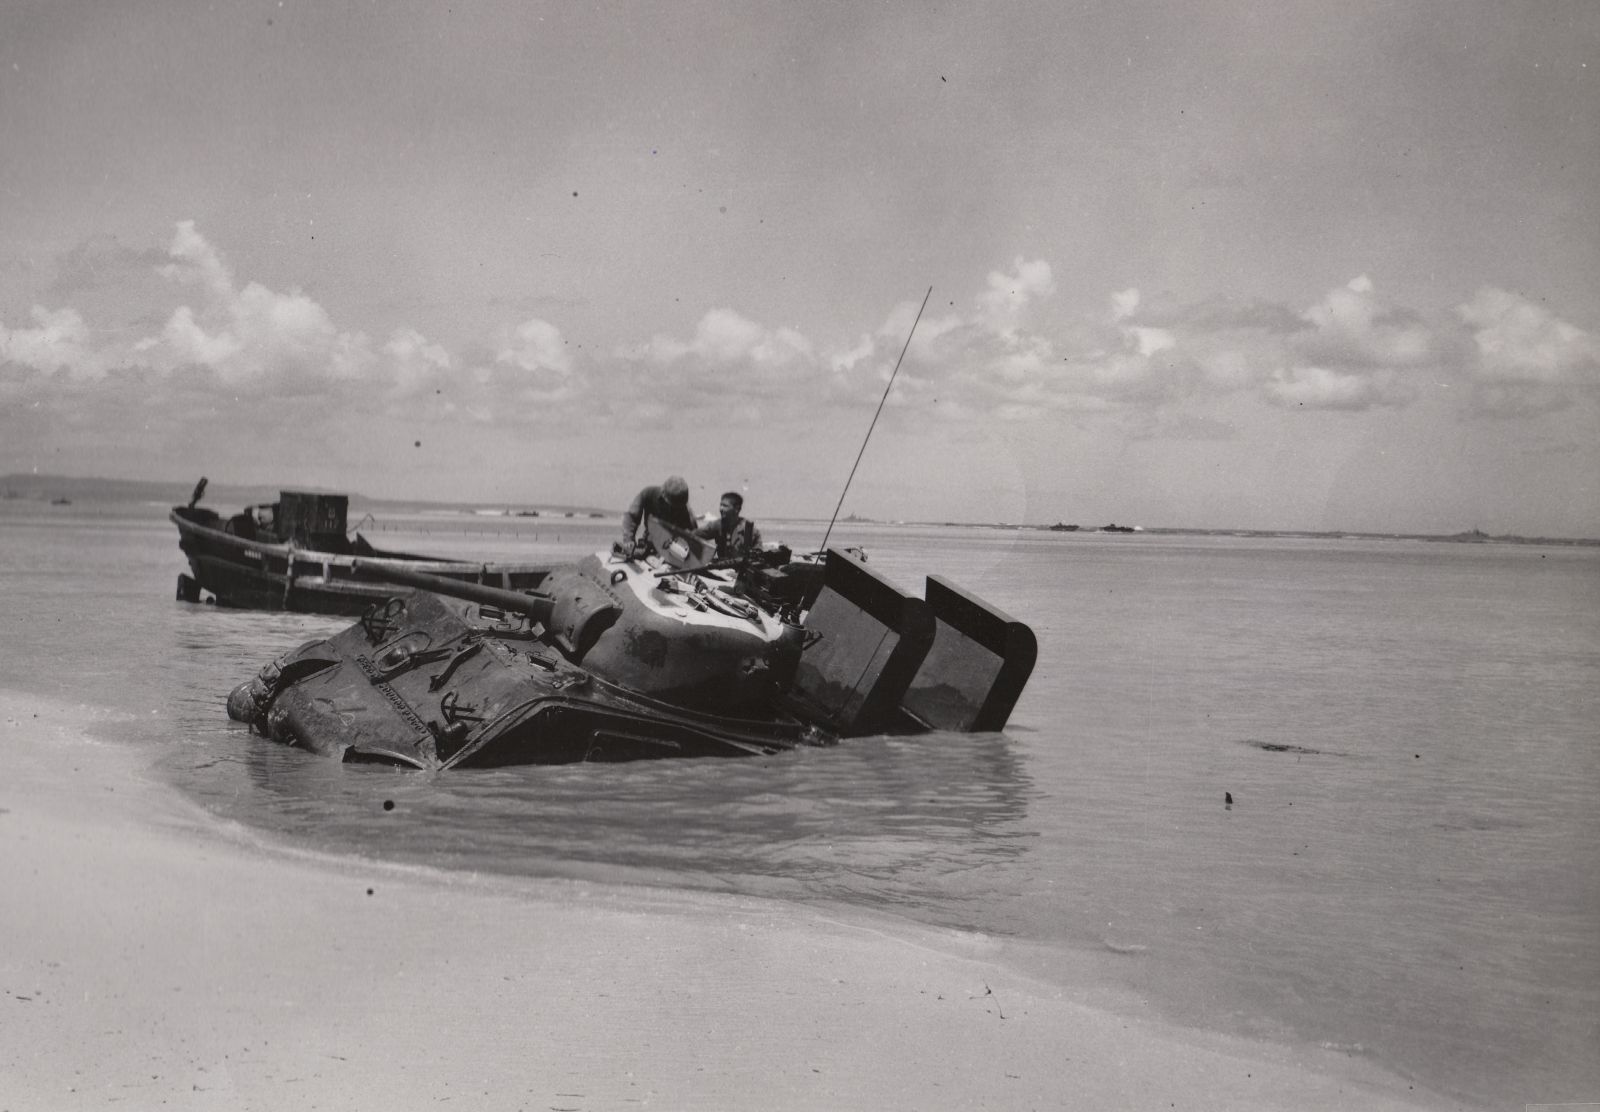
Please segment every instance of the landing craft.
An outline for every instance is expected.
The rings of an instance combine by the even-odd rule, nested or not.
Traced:
[[[355,575],[355,563],[423,572],[442,578],[518,589],[536,588],[551,570],[547,564],[455,560],[373,547],[358,530],[351,536],[347,527],[348,495],[284,490],[276,502],[249,506],[228,517],[200,504],[208,482],[201,477],[187,505],[172,506],[168,518],[178,527],[180,547],[191,569],[177,577],[176,599],[196,603],[203,599],[223,607],[296,611],[355,616],[392,593],[381,583]]]

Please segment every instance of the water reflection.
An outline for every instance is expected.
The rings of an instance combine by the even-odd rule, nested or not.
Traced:
[[[8,686],[115,709],[116,740],[145,744],[184,791],[217,813],[316,849],[467,870],[634,881],[851,904],[1040,942],[1043,975],[1084,968],[1065,958],[1078,945],[1115,953],[1115,977],[1162,1014],[1252,1035],[1290,1029],[1311,1042],[1366,1046],[1412,1074],[1507,1106],[1531,1089],[1595,1092],[1595,983],[1597,897],[1590,863],[1600,852],[1594,764],[1600,593],[1594,549],[1149,536],[1139,538],[854,526],[835,541],[866,544],[874,565],[913,591],[935,569],[1034,625],[1042,655],[1007,736],[870,739],[768,759],[422,774],[336,763],[254,738],[224,719],[223,696],[275,655],[343,621],[179,606],[171,601],[179,554],[164,512],[112,543],[98,522],[15,525],[0,505],[8,639],[0,654]]]
[[[966,906],[990,899],[1007,883],[1004,866],[1026,853],[1037,832],[1027,818],[1033,783],[1005,735],[933,734],[915,738],[871,738],[762,758],[512,768],[424,773],[363,764],[345,765],[272,743],[234,728],[209,732],[208,747],[169,762],[169,771],[184,789],[215,813],[328,851],[470,871],[650,883],[815,901],[885,906],[944,926],[994,928]]]

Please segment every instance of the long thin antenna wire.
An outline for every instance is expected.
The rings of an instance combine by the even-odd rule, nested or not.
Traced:
[[[820,548],[821,552],[826,553],[828,540],[844,500],[888,396],[893,383],[927,303],[931,296],[932,286],[930,286],[920,307],[881,399],[843,489]]]

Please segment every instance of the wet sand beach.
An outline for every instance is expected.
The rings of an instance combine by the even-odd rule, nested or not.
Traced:
[[[1,999],[7,1034],[0,1052],[0,1107],[27,1108],[480,1108],[1067,1108],[1390,1109],[1455,1107],[1346,1054],[1210,1035],[1091,1006],[1008,965],[1003,943],[987,936],[827,914],[778,902],[611,886],[484,877],[306,854],[218,824],[154,780],[133,751],[94,738],[113,723],[94,710],[0,692],[8,774],[0,787]]]

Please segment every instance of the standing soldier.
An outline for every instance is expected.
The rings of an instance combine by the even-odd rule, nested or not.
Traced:
[[[641,546],[649,543],[640,533],[648,521],[653,518],[684,532],[695,530],[695,521],[688,502],[690,489],[682,476],[672,475],[658,486],[647,486],[636,495],[623,515],[620,550],[633,556],[642,555]]]

